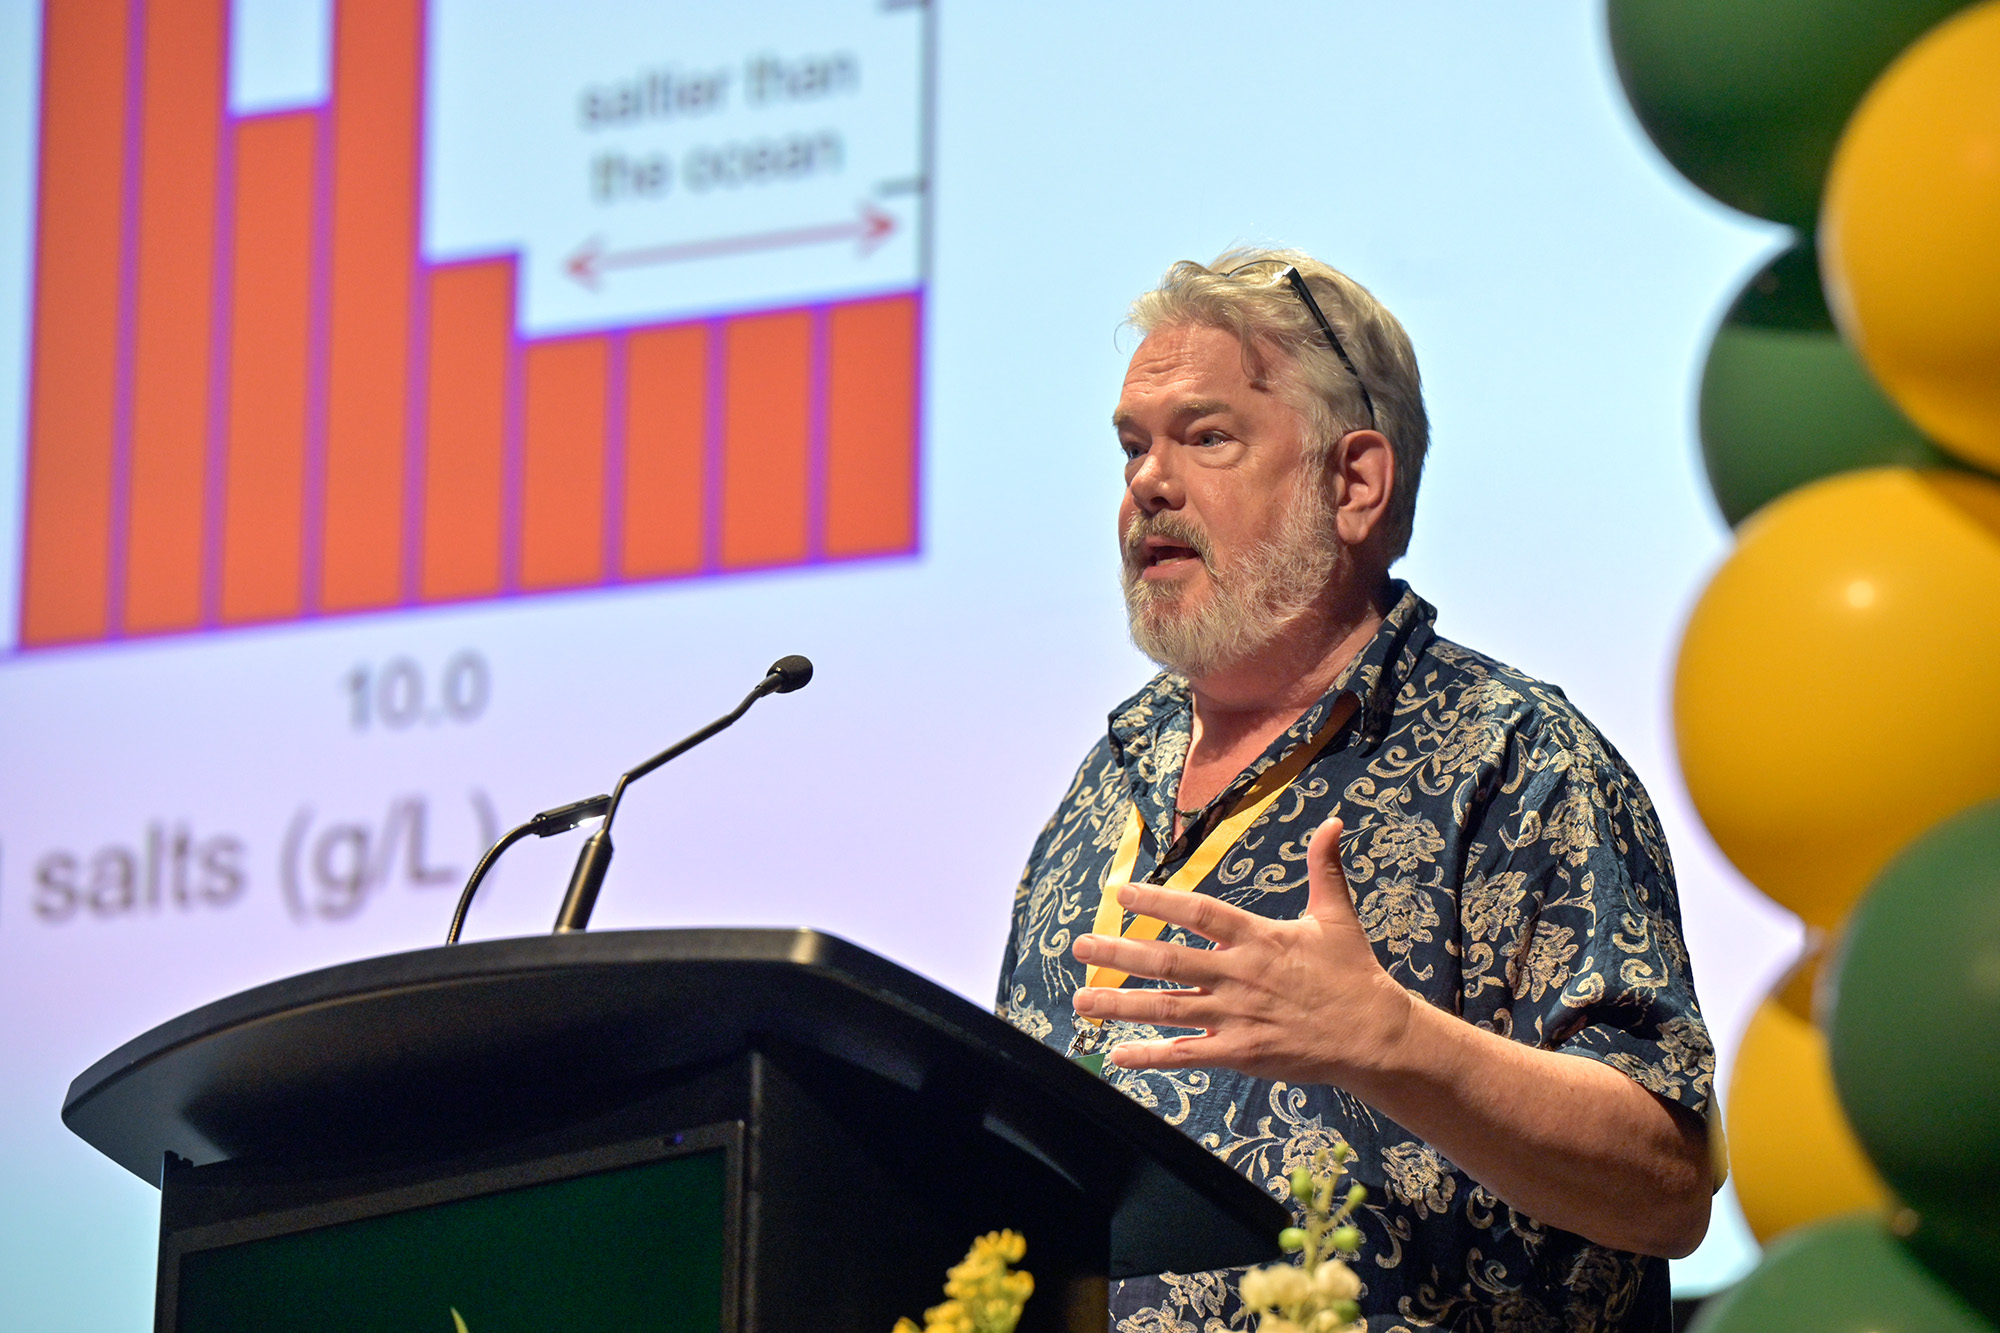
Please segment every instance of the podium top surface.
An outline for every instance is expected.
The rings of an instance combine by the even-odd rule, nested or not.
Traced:
[[[915,1091],[942,1088],[974,1104],[986,1127],[1108,1204],[1115,1268],[1124,1273],[1197,1270],[1270,1259],[1290,1211],[1191,1140],[1093,1075],[954,993],[843,939],[803,929],[593,931],[486,941],[383,956],[298,975],[224,998],[168,1021],[116,1049],[73,1080],[61,1114],[74,1133],[137,1175],[155,1182],[166,1151],[202,1164],[231,1159],[333,1159],[399,1144],[446,1143],[480,1108],[558,1095],[571,1101],[631,1086],[668,1071],[729,1056],[768,1036],[809,1046]]]

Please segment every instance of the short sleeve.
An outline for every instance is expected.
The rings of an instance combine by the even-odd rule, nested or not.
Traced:
[[[1003,953],[996,994],[995,1012],[1004,1019],[1008,1013],[1015,972],[1019,963],[1020,941],[1025,920],[1031,883],[1047,853],[1058,824],[1059,816],[1052,816],[1038,835],[1013,895],[1008,933]]]
[[[1465,1018],[1523,1042],[1601,1061],[1660,1096],[1703,1115],[1712,1095],[1714,1052],[1694,991],[1670,861],[1649,798],[1622,760],[1572,712],[1527,735],[1518,735],[1478,836],[1471,843],[1461,894],[1462,1004]]]

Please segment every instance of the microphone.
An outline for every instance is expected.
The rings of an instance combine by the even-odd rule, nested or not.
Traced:
[[[735,709],[620,776],[606,801],[600,826],[583,844],[552,933],[568,933],[586,929],[612,857],[611,826],[627,786],[736,723],[758,699],[773,693],[791,693],[805,686],[813,676],[813,664],[802,655],[789,655],[778,660]]]
[[[804,687],[812,679],[814,668],[810,660],[803,656],[794,654],[781,658],[771,666],[764,680],[757,688],[758,697],[768,693],[789,693]]]

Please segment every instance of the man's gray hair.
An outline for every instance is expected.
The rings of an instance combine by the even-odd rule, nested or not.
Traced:
[[[1375,410],[1375,426],[1390,442],[1396,469],[1384,525],[1386,546],[1391,561],[1407,551],[1428,439],[1428,424],[1415,354],[1404,328],[1366,289],[1345,275],[1297,250],[1244,248],[1227,251],[1208,266],[1185,260],[1173,264],[1158,287],[1135,300],[1128,321],[1144,337],[1157,329],[1181,325],[1211,326],[1235,333],[1242,342],[1247,363],[1257,375],[1269,351],[1278,353],[1277,385],[1307,417],[1311,457],[1322,462],[1345,433],[1371,426],[1362,390],[1284,275],[1287,267],[1297,267],[1365,384]]]

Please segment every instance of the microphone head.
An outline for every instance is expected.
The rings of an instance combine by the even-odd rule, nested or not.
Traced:
[[[767,678],[774,676],[778,678],[773,692],[780,693],[789,693],[804,687],[812,679],[814,668],[810,660],[804,656],[794,654],[781,658],[770,667]]]

